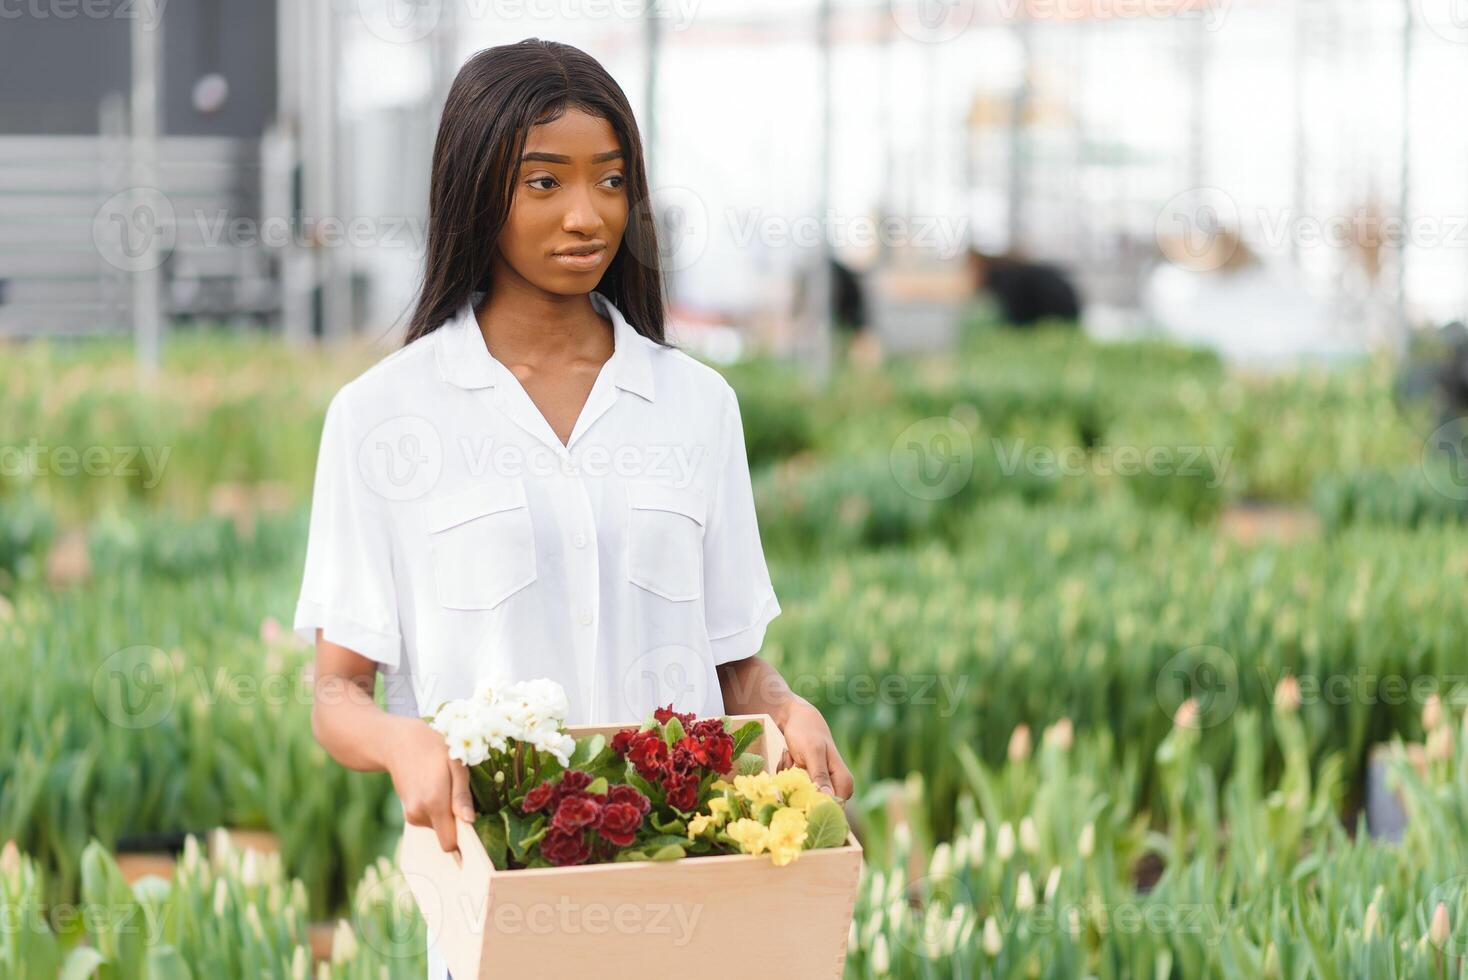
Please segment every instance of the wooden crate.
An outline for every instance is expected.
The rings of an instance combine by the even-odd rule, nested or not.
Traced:
[[[714,976],[733,968],[728,959],[749,957],[770,975],[810,978],[840,978],[843,974],[847,940],[862,863],[862,848],[853,834],[842,847],[808,851],[781,868],[766,855],[726,855],[686,858],[669,862],[624,862],[560,868],[496,871],[470,823],[459,822],[459,852],[444,852],[431,828],[406,826],[399,854],[400,865],[427,923],[429,933],[456,980],[595,975],[601,980],[638,980],[672,967],[708,969]],[[768,715],[733,715],[734,728],[752,718],[762,722],[765,730],[749,750],[761,754],[772,772],[784,749],[784,738]],[[573,736],[613,733],[630,725],[567,727]]]

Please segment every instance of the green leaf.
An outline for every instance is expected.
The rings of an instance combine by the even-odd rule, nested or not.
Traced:
[[[192,974],[178,950],[170,944],[149,949],[147,956],[147,980],[192,980]]]
[[[668,721],[664,723],[663,734],[663,738],[668,747],[672,747],[679,741],[687,735],[680,720],[675,717],[670,717]]]
[[[682,845],[676,844],[669,844],[660,848],[651,855],[651,860],[656,861],[664,861],[680,859],[684,857],[686,853]]]
[[[655,810],[648,814],[648,823],[657,831],[668,834],[686,834],[687,824],[684,820],[675,816],[664,820],[660,816]]]
[[[529,821],[511,808],[507,808],[503,811],[507,832],[507,842],[510,853],[518,860],[523,862],[527,855],[527,851],[534,842],[528,840],[531,830]]]
[[[825,799],[812,806],[807,814],[807,832],[805,848],[810,849],[837,847],[845,844],[849,831],[849,825],[841,805],[832,799]]]
[[[745,753],[737,757],[735,775],[753,775],[766,770],[766,761],[764,757],[755,753]]]
[[[734,745],[733,753],[736,758],[747,749],[763,732],[763,724],[758,721],[748,721],[732,734]]]
[[[690,842],[685,833],[681,835],[672,833],[655,835],[640,843],[641,849],[658,849],[672,845],[676,845],[686,849]]]
[[[648,855],[643,851],[639,849],[629,849],[618,852],[614,858],[614,862],[639,861],[644,861],[649,859]]]
[[[608,780],[604,777],[597,777],[586,787],[586,792],[593,794],[599,794],[606,793],[608,788]]]
[[[481,841],[494,866],[498,870],[508,869],[507,855],[509,839],[509,833],[507,823],[508,811],[503,811],[490,815],[482,815],[476,818],[475,825]]]
[[[627,772],[626,780],[628,784],[633,786],[655,803],[663,800],[662,790],[644,778],[629,766]]]
[[[576,740],[576,747],[569,759],[569,768],[584,768],[587,763],[594,759],[604,751],[610,748],[604,735],[597,733]]]

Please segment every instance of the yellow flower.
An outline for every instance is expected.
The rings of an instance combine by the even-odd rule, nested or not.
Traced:
[[[829,797],[814,786],[810,785],[796,789],[793,793],[787,794],[786,801],[789,806],[798,809],[803,812],[808,812],[811,807]]]
[[[709,805],[709,814],[715,826],[722,826],[733,813],[732,807],[728,799],[722,796],[710,798]]]
[[[770,830],[758,821],[750,818],[741,818],[730,823],[726,831],[730,838],[739,844],[744,853],[756,855],[764,852],[769,844]]]
[[[687,831],[688,838],[691,840],[702,834],[708,827],[714,824],[713,818],[706,814],[697,814],[690,820]]]
[[[798,790],[815,787],[807,771],[800,767],[794,766],[777,772],[773,777],[774,784],[783,797],[789,800]]]
[[[739,775],[734,778],[734,789],[756,808],[768,803],[779,804],[780,800],[773,778],[767,771],[751,775]]]
[[[792,807],[785,807],[778,810],[773,814],[769,828],[768,845],[774,865],[784,865],[797,858],[803,848],[807,830],[806,816],[802,811]]]
[[[718,791],[733,789],[734,787],[732,783],[721,778],[711,783],[711,789]]]

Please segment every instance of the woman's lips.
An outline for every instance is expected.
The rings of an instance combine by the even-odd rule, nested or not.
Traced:
[[[594,269],[601,265],[605,257],[606,249],[601,248],[587,254],[572,254],[556,253],[552,257],[565,267],[578,271],[586,271]]]

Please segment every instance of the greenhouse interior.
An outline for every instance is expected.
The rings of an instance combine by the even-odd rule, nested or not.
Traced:
[[[0,735],[0,976],[22,980],[375,980],[648,975],[660,967],[808,978],[1468,978],[1468,126],[1468,4],[1461,0],[489,0],[27,0],[0,18]]]

